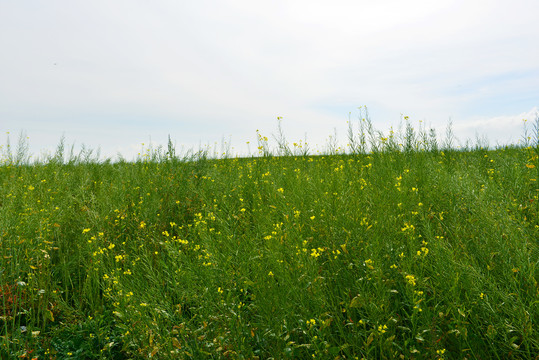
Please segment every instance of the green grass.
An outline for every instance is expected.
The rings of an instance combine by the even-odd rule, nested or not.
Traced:
[[[262,157],[211,159],[201,153],[188,159],[173,156],[173,149],[148,153],[133,162],[98,161],[89,154],[65,156],[63,148],[45,161],[30,164],[24,154],[5,156],[0,173],[0,358],[77,359],[269,359],[395,359],[477,359],[536,358],[539,353],[539,289],[538,146],[507,147],[490,150],[477,147],[458,150],[438,144],[435,137],[407,127],[402,135],[390,133],[386,138],[364,127],[357,138],[351,133],[349,154],[330,144],[331,155],[309,156],[302,143],[289,148],[281,134],[275,156],[270,156],[268,138],[258,137]]]

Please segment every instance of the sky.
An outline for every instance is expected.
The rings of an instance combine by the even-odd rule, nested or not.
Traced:
[[[67,144],[99,150],[104,157],[134,158],[144,147],[166,145],[169,135],[178,151],[203,147],[226,148],[236,154],[255,153],[257,131],[271,139],[277,132],[278,118],[289,142],[307,139],[313,148],[323,149],[335,131],[340,143],[346,144],[347,120],[357,121],[360,106],[367,106],[374,128],[383,131],[398,127],[403,116],[409,116],[411,123],[435,128],[442,140],[449,120],[460,142],[481,137],[493,145],[518,142],[522,138],[523,119],[533,122],[539,111],[539,2],[535,0],[422,0],[334,1],[302,0],[206,0],[188,1],[166,0],[36,0],[14,1],[0,0],[0,133],[0,144],[15,143],[21,133],[28,138],[32,154],[39,157],[53,152],[63,136]]]

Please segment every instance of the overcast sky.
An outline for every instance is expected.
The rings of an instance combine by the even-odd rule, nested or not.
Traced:
[[[251,152],[255,148],[257,128],[267,137],[276,132],[278,115],[283,117],[282,127],[291,142],[307,137],[308,143],[323,145],[336,128],[340,140],[345,143],[348,114],[357,118],[358,106],[367,105],[375,128],[386,131],[391,125],[397,128],[402,114],[436,128],[442,135],[450,118],[460,140],[486,135],[491,144],[518,141],[522,134],[522,119],[534,120],[539,103],[539,0],[459,0],[297,1],[198,0],[194,1],[162,0],[22,0],[0,2],[0,132],[10,132],[12,143],[22,130],[28,135],[33,154],[54,149],[62,136],[78,147],[84,144],[110,157],[119,152],[128,158],[140,151],[142,143],[166,144],[168,134],[179,147],[192,148],[225,140],[238,152],[245,151],[247,141],[251,141]]]

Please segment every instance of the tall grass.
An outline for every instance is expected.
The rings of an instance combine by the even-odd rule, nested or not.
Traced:
[[[539,143],[533,129],[526,144],[489,149],[479,146],[456,150],[451,128],[441,142],[433,129],[414,128],[406,117],[400,130],[386,134],[374,130],[367,113],[348,133],[349,146],[345,149],[329,143],[326,155],[310,156],[306,141],[289,145],[281,130],[275,138],[277,145],[273,151],[268,138],[258,133],[258,157],[211,159],[205,151],[178,156],[170,140],[167,149],[150,149],[133,162],[103,160],[85,148],[81,153],[67,152],[63,140],[55,154],[43,161],[31,163],[24,149],[16,156],[5,149],[0,177],[0,357],[51,359],[129,359],[133,358],[238,359],[359,359],[363,358],[452,359],[535,358],[539,352],[538,217]]]

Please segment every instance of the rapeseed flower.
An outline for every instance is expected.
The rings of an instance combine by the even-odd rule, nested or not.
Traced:
[[[416,284],[416,279],[414,275],[406,275],[406,279],[409,284],[413,286],[417,285]]]

